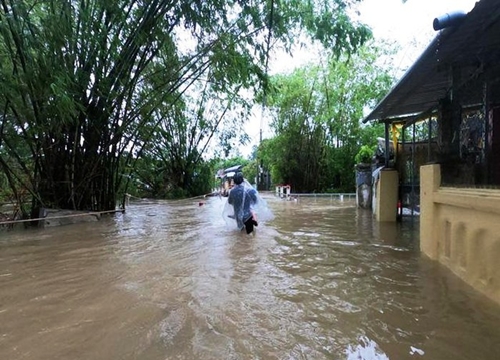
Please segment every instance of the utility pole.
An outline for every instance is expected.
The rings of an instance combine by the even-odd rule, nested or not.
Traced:
[[[268,190],[266,184],[265,179],[265,175],[262,157],[258,163],[258,190]],[[266,96],[265,91],[264,89],[263,106],[262,104],[261,115],[260,125],[259,146],[260,146],[262,142],[263,132],[264,114],[266,103]]]
[[[270,5],[270,9],[268,29],[267,47],[266,52],[265,73],[267,78],[268,72],[269,55],[271,44],[272,33],[274,10],[274,0],[271,0]],[[258,190],[269,190],[269,176],[268,172],[264,170],[263,160],[258,161]],[[264,116],[264,112],[267,105],[267,83],[265,83],[263,90],[263,101],[262,106],[260,126],[259,145],[260,146],[262,142],[263,132]]]

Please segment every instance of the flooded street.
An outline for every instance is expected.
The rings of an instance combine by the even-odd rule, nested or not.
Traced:
[[[395,359],[498,359],[500,352],[500,308],[460,281],[444,268],[420,255],[418,248],[418,223],[388,224],[384,226],[373,221],[370,213],[356,208],[353,200],[342,202],[328,198],[302,198],[298,201],[284,201],[266,193],[265,198],[276,217],[273,221],[258,226],[255,236],[248,236],[227,227],[221,213],[226,198],[206,198],[200,207],[199,200],[132,202],[126,213],[104,218],[97,222],[41,229],[0,231],[0,360],[116,359]]]

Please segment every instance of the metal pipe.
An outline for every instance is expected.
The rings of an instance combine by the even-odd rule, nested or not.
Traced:
[[[466,16],[466,13],[465,13],[461,11],[457,11],[453,12],[450,12],[438,17],[433,20],[433,29],[436,31],[441,30],[445,28],[455,26],[460,24]]]
[[[432,116],[429,116],[428,123],[428,142],[427,161],[428,163],[432,160],[430,160],[431,156],[431,150],[432,126]]]
[[[389,137],[389,123],[387,120],[385,123],[385,167],[388,168],[389,166],[389,152],[390,148]]]
[[[489,88],[488,83],[486,80],[483,85],[483,103],[484,121],[483,146],[482,157],[481,161],[483,165],[483,172],[484,178],[488,184],[491,182],[490,169],[490,160],[491,158],[490,153],[489,134],[490,130],[489,111]]]
[[[416,167],[415,160],[416,144],[415,146],[416,138],[416,134],[415,136],[416,130],[416,125],[414,122],[413,127],[413,133],[412,154],[412,170],[411,191],[411,202],[410,200],[411,206],[411,213],[412,217],[414,215],[415,197],[415,183]]]

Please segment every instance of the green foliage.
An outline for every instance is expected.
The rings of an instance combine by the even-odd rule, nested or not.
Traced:
[[[168,199],[173,199],[198,196],[210,193],[215,185],[214,180],[215,166],[213,161],[201,161],[189,168],[185,168],[183,173],[176,177],[177,181],[170,175],[169,163],[156,160],[148,156],[142,156],[136,164],[130,178],[130,183],[128,193],[138,197]],[[182,181],[182,183],[177,182]]]
[[[376,137],[384,134],[382,127],[375,125],[360,125],[364,109],[375,104],[386,92],[392,84],[392,79],[388,72],[376,64],[382,50],[372,46],[361,48],[358,53],[339,58],[331,57],[326,66],[311,66],[298,69],[289,75],[276,75],[272,80],[274,91],[269,94],[268,102],[272,115],[272,127],[275,133],[275,137],[262,144],[259,150],[259,156],[271,170],[273,182],[290,184],[296,192],[352,191],[354,187],[353,179],[354,159],[362,145],[373,146],[376,142]]]
[[[259,172],[258,160],[250,160],[242,169],[244,176],[247,180],[252,185],[256,184],[256,180]]]
[[[152,109],[152,117],[157,120],[154,125],[144,126],[138,134],[137,140],[142,146],[141,157],[150,159],[155,164],[150,166],[149,171],[135,172],[140,181],[149,184],[151,196],[158,197],[166,196],[170,197],[182,195],[191,196],[202,195],[211,191],[213,183],[214,168],[208,169],[203,156],[215,140],[219,142],[223,152],[227,152],[232,144],[237,142],[236,138],[241,135],[240,130],[249,108],[246,102],[234,94],[226,94],[216,93],[206,82],[203,88],[198,89],[199,84],[192,85],[197,91],[197,97],[186,94],[173,106],[169,103],[160,103]],[[153,182],[149,179],[152,171],[158,173]],[[149,93],[149,83],[144,92]],[[150,89],[153,91],[154,83]],[[184,189],[182,191],[173,189]]]
[[[362,145],[358,153],[356,154],[355,159],[356,164],[370,164],[372,161],[374,154],[374,149],[371,147],[367,145]]]

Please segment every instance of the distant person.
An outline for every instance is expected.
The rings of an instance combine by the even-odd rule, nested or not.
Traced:
[[[241,230],[245,229],[247,234],[254,232],[254,226],[258,226],[256,215],[253,209],[258,200],[257,192],[249,183],[245,181],[242,172],[238,172],[234,175],[233,180],[235,185],[230,191],[228,197],[228,203],[234,207],[234,217],[237,223],[237,227]]]

